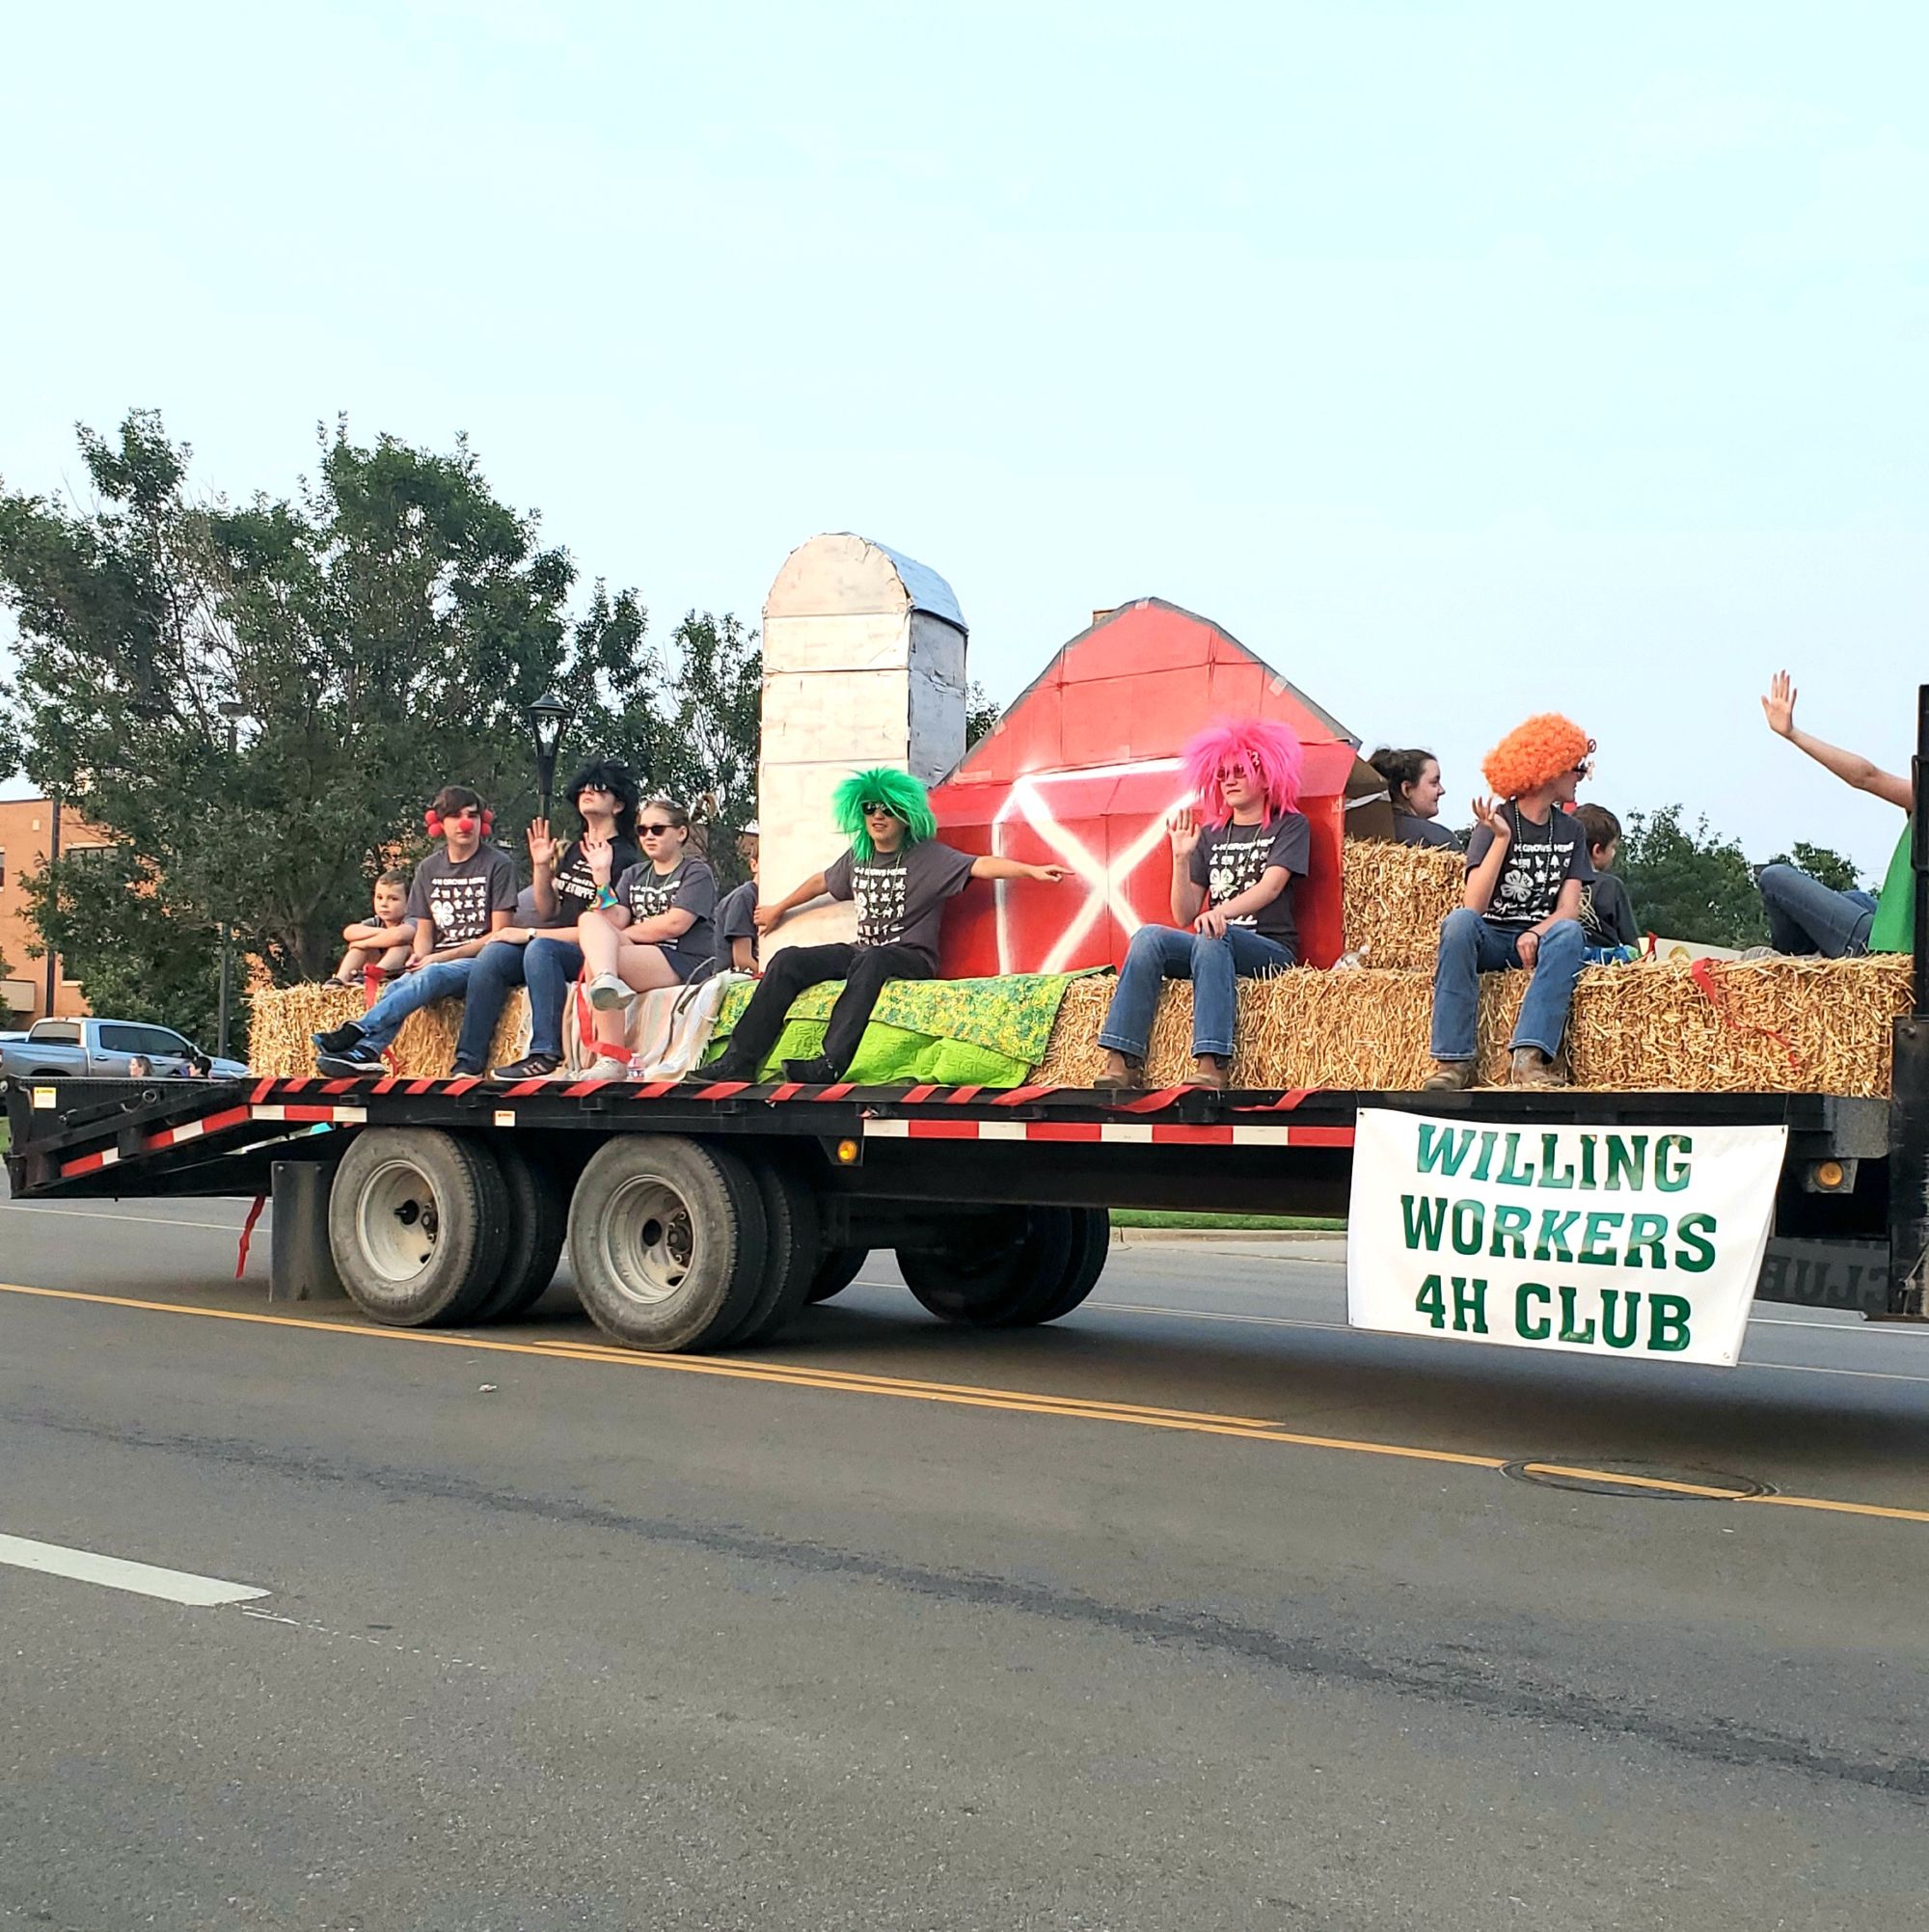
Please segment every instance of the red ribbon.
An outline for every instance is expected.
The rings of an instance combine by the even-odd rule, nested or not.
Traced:
[[[265,1206],[267,1196],[257,1195],[254,1199],[243,1225],[239,1238],[234,1279],[239,1280],[243,1278],[253,1233]]]
[[[1792,1069],[1801,1065],[1800,1056],[1785,1034],[1776,1028],[1736,1020],[1727,1009],[1725,997],[1717,988],[1710,960],[1703,959],[1691,962],[1690,976],[1729,1030],[1757,1033],[1771,1040],[1782,1048]]]

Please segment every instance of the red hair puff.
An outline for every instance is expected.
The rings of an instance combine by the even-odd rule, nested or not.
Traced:
[[[1481,769],[1490,787],[1502,798],[1512,799],[1536,790],[1570,769],[1586,765],[1596,745],[1575,722],[1561,714],[1550,713],[1534,716],[1515,727],[1484,758]]]
[[[433,839],[444,835],[445,828],[443,816],[431,805],[423,812],[423,823],[428,833]],[[485,805],[480,809],[480,834],[485,839],[492,835],[494,821],[493,810]]]
[[[1185,780],[1198,796],[1202,817],[1212,826],[1223,826],[1232,815],[1219,785],[1219,773],[1229,765],[1243,766],[1263,794],[1267,817],[1276,817],[1296,807],[1301,782],[1304,750],[1294,731],[1281,723],[1252,719],[1236,721],[1219,720],[1189,741],[1183,752]]]

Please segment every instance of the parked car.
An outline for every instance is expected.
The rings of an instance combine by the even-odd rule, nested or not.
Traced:
[[[145,1057],[156,1077],[178,1077],[187,1074],[190,1062],[202,1057],[194,1045],[173,1029],[157,1025],[94,1018],[37,1020],[25,1035],[0,1035],[0,1074],[25,1077],[95,1076],[109,1077],[127,1075],[130,1056]],[[210,1058],[210,1077],[239,1076],[249,1071],[243,1062]]]

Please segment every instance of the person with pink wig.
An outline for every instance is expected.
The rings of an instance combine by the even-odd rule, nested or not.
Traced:
[[[1486,757],[1481,770],[1499,797],[1475,800],[1463,905],[1443,922],[1436,966],[1431,1029],[1432,1069],[1422,1084],[1430,1091],[1472,1087],[1477,1077],[1480,974],[1516,966],[1533,972],[1510,1041],[1512,1085],[1542,1088],[1564,1083],[1555,1064],[1587,943],[1580,918],[1585,888],[1595,880],[1587,832],[1569,811],[1594,750],[1593,741],[1564,716],[1543,713],[1515,727]]]
[[[1233,1053],[1238,977],[1264,977],[1297,963],[1298,939],[1292,906],[1292,882],[1306,872],[1310,843],[1308,821],[1296,809],[1304,753],[1296,735],[1284,724],[1251,720],[1214,724],[1187,745],[1183,777],[1198,804],[1180,807],[1166,823],[1172,857],[1172,926],[1143,925],[1133,936],[1098,1042],[1107,1054],[1100,1085],[1138,1086],[1159,991],[1165,979],[1190,978],[1194,987],[1193,1084],[1223,1091]]]

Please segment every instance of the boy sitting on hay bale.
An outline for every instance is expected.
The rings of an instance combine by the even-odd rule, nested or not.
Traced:
[[[1576,724],[1557,714],[1543,714],[1521,723],[1489,753],[1481,769],[1500,798],[1474,801],[1477,823],[1469,839],[1464,904],[1443,923],[1435,973],[1430,1049],[1434,1066],[1423,1084],[1428,1090],[1467,1089],[1477,1079],[1479,974],[1517,966],[1534,972],[1510,1043],[1512,1085],[1547,1088],[1566,1083],[1555,1064],[1587,942],[1579,918],[1584,890],[1594,879],[1586,830],[1568,811],[1595,746]]]
[[[1183,807],[1167,823],[1173,864],[1171,905],[1176,926],[1143,925],[1133,935],[1098,1043],[1107,1051],[1099,1085],[1127,1088],[1140,1084],[1158,994],[1166,978],[1193,981],[1193,1085],[1223,1091],[1228,1084],[1236,1015],[1236,979],[1266,977],[1297,963],[1298,943],[1291,900],[1292,881],[1307,870],[1311,831],[1297,806],[1303,752],[1297,737],[1285,725],[1254,720],[1213,726],[1186,747],[1184,776],[1201,803]]]
[[[445,785],[423,815],[429,836],[446,841],[418,866],[403,915],[414,923],[413,948],[402,974],[360,1020],[313,1035],[318,1073],[340,1077],[382,1073],[384,1054],[409,1015],[438,1000],[463,997],[477,957],[494,933],[507,926],[517,898],[515,870],[506,853],[485,842],[494,818],[473,789]]]

